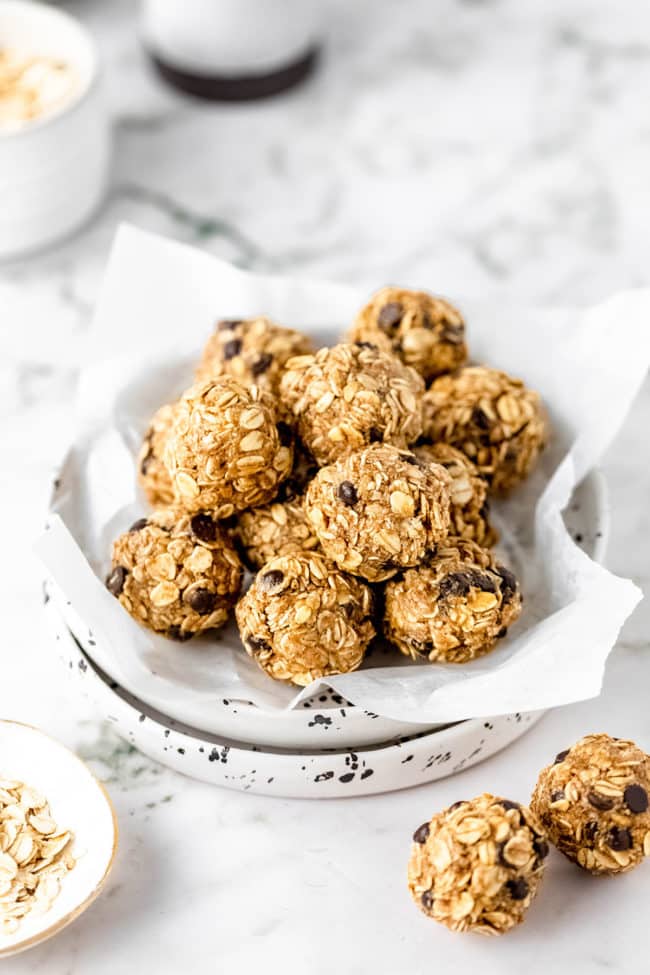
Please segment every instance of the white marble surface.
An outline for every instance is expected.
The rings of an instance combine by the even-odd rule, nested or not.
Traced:
[[[634,738],[650,749],[650,714],[647,709],[649,604],[642,604],[626,627],[609,664],[602,698],[555,711],[505,753],[453,779],[400,794],[324,803],[273,800],[212,790],[155,766],[117,741],[82,703],[71,698],[40,613],[40,582],[29,548],[43,518],[49,472],[60,456],[73,424],[73,387],[84,334],[114,228],[124,218],[258,267],[378,284],[390,279],[490,301],[588,303],[620,288],[648,283],[650,12],[642,0],[595,4],[580,0],[552,0],[536,5],[509,0],[365,0],[324,2],[330,42],[318,77],[301,91],[266,104],[209,109],[169,94],[150,76],[139,50],[131,2],[65,4],[92,26],[103,48],[117,143],[112,192],[102,213],[77,237],[45,254],[0,269],[0,474],[3,518],[1,715],[37,724],[79,751],[104,778],[117,807],[122,833],[121,852],[107,892],[85,917],[51,943],[5,963],[11,975],[126,975],[133,972],[233,972],[392,973],[529,971],[636,972],[649,941],[644,908],[650,888],[650,866],[613,881],[591,880],[553,856],[547,882],[526,926],[498,942],[451,935],[419,916],[406,895],[404,877],[410,832],[437,807],[487,789],[525,800],[538,768],[578,736],[596,729]],[[614,508],[608,565],[648,588],[650,387],[646,386],[604,464]]]

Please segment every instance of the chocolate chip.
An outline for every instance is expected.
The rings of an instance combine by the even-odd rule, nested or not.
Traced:
[[[404,462],[413,466],[422,466],[420,461],[415,454],[408,452],[410,453],[401,453],[400,456]]]
[[[337,489],[338,498],[345,504],[352,507],[358,503],[358,493],[353,483],[347,480],[340,483]]]
[[[593,842],[594,839],[598,830],[598,823],[595,821],[589,821],[584,828],[584,836],[589,842]]]
[[[490,576],[477,570],[469,569],[462,571],[451,573],[444,577],[439,586],[439,598],[443,599],[452,596],[466,596],[473,587],[486,592],[494,593],[497,587],[494,579]]]
[[[265,639],[253,636],[247,636],[244,641],[251,651],[253,653],[257,653],[270,650],[272,646]]]
[[[613,827],[607,837],[607,844],[613,851],[623,851],[631,849],[633,845],[632,835],[628,829],[617,827]]]
[[[284,582],[284,573],[279,570],[271,570],[258,577],[258,585],[261,590],[268,593],[278,588]]]
[[[555,802],[563,800],[565,796],[564,790],[556,790],[551,793],[550,798],[551,802]]]
[[[566,758],[569,753],[570,749],[566,749],[559,752],[555,757],[553,764],[558,764],[562,762]]]
[[[607,811],[612,809],[615,804],[615,800],[611,798],[592,791],[587,795],[588,802],[595,808],[601,811]]]
[[[423,824],[413,833],[413,841],[420,844],[424,844],[428,838],[430,830],[429,824],[428,822]]]
[[[149,524],[148,519],[143,517],[137,520],[133,523],[129,529],[129,532],[138,532]]]
[[[462,344],[464,340],[464,325],[453,325],[449,323],[444,326],[440,336],[441,340],[449,344],[456,345]]]
[[[277,426],[278,435],[281,445],[288,446],[293,442],[293,432],[291,427],[284,421],[277,422]]]
[[[377,350],[378,348],[376,344],[365,341],[355,342],[356,347],[360,348],[373,350]]]
[[[525,899],[529,891],[528,883],[522,878],[519,878],[507,881],[506,886],[512,899],[517,901]]]
[[[489,430],[491,425],[489,418],[483,410],[479,407],[475,407],[472,411],[471,420],[479,429],[485,430]]]
[[[432,890],[426,890],[421,896],[421,901],[422,905],[426,910],[430,910],[433,905],[434,901],[434,896]]]
[[[191,518],[190,525],[192,533],[200,540],[204,542],[211,542],[215,541],[217,534],[217,526],[211,516],[205,513],[200,513],[195,515]]]
[[[383,433],[380,429],[375,427],[371,427],[368,434],[369,443],[383,442]]]
[[[215,328],[217,332],[219,332],[228,330],[232,330],[241,324],[241,320],[221,320],[217,322]]]
[[[116,597],[120,595],[123,590],[128,571],[122,566],[119,565],[113,568],[106,580],[106,586],[111,593]]]
[[[648,807],[648,796],[646,790],[641,786],[637,784],[633,784],[626,787],[624,791],[624,802],[632,813],[641,813],[646,811]]]
[[[185,594],[184,599],[187,604],[196,612],[201,615],[209,615],[214,609],[217,599],[216,594],[205,588],[197,588],[191,590]]]
[[[502,580],[501,587],[501,591],[503,603],[505,605],[511,602],[513,596],[516,592],[517,588],[517,583],[516,578],[510,570],[501,565],[496,565],[496,571]]]
[[[503,627],[498,631],[497,635],[497,639],[502,639],[506,637],[508,632],[508,628],[507,627]]]
[[[223,356],[225,360],[229,360],[239,355],[242,348],[242,341],[239,339],[233,339],[225,343],[223,349]]]
[[[399,302],[389,302],[380,309],[377,318],[377,323],[380,328],[388,331],[393,329],[398,326],[404,313],[403,305]]]
[[[141,462],[140,469],[141,474],[146,475],[151,464],[154,459],[153,451],[149,450],[149,451],[143,458]]]
[[[533,842],[533,848],[539,859],[542,860],[548,856],[549,852],[549,846],[547,842],[544,838],[540,837],[536,837]]]
[[[253,376],[257,376],[266,372],[273,361],[273,355],[269,353],[262,353],[259,357],[251,366],[251,372]]]
[[[179,642],[185,642],[192,638],[193,634],[191,631],[183,630],[177,625],[172,625],[167,632],[168,637]]]
[[[499,805],[506,810],[515,809],[519,810],[522,806],[520,804],[514,801],[504,799],[499,801]]]
[[[448,811],[452,811],[460,807],[465,802],[464,800],[460,800],[455,802],[448,807]]]

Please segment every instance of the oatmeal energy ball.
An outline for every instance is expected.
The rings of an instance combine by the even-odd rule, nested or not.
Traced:
[[[375,631],[372,621],[373,601],[370,589],[362,581],[344,573],[318,553],[297,552],[273,559],[264,566],[236,607],[236,616],[241,636],[248,653],[270,677],[302,686],[329,675],[353,671],[361,664],[366,648]]]
[[[350,332],[350,340],[372,342],[384,351],[397,356],[406,364],[413,367],[428,381],[441,374],[459,368],[467,358],[464,321],[459,311],[444,298],[434,296],[426,292],[385,286],[359,312]]]
[[[247,388],[227,375],[192,387],[183,396],[176,407],[172,428],[164,454],[178,504],[190,512],[210,510],[218,520],[229,517],[235,512],[270,501],[277,492],[280,484],[290,473],[292,465],[292,446],[281,443],[282,429],[278,430],[272,398],[258,387]]]
[[[401,568],[418,564],[435,544],[447,535],[449,524],[449,491],[451,479],[444,468],[434,464],[421,466],[413,454],[389,445],[376,444],[355,452],[320,470],[309,486],[305,498],[305,511],[325,553],[341,568],[374,582],[390,578]]]
[[[463,452],[445,443],[413,447],[413,452],[421,463],[429,464],[434,463],[445,467],[451,478],[450,494],[451,502],[450,510],[451,522],[450,533],[476,542],[485,547],[492,547],[498,540],[498,533],[489,521],[489,503],[487,499],[488,486],[486,481],[478,472],[475,466]]]
[[[450,536],[438,545],[434,551],[420,566],[408,570],[386,585],[384,633],[404,654],[416,659],[425,658],[432,662],[465,663],[489,652],[521,613],[521,597],[516,579],[512,573],[497,562],[491,552],[468,540]]]
[[[276,324],[265,317],[243,320],[227,320],[218,322],[204,349],[202,358],[196,370],[196,382],[203,382],[225,374],[232,376],[246,386],[259,385],[273,393],[277,393],[280,380],[286,361],[293,356],[312,353],[313,345],[310,339],[299,332]]]
[[[457,802],[415,830],[408,870],[408,883],[414,901],[425,914],[455,931],[472,931],[487,935],[504,934],[523,920],[542,880],[549,848],[541,827],[529,809],[515,802],[484,793],[470,801]]]
[[[570,748],[560,752],[553,763],[541,771],[530,805],[544,826],[552,843],[572,861],[594,874],[616,874],[635,868],[650,852],[650,812],[648,808],[650,791],[650,757],[631,741],[613,738],[605,734],[593,734],[583,738]]]
[[[462,450],[474,463],[496,493],[506,494],[528,475],[536,463],[547,437],[546,422],[539,394],[505,373],[482,366],[464,368],[452,375],[442,376],[434,381],[424,398],[424,436],[434,442],[443,441]]]
[[[219,628],[226,622],[230,608],[234,605],[241,587],[242,566],[230,541],[210,515],[201,512],[192,516],[172,507],[159,509],[137,522],[114,542],[111,570],[106,581],[107,588],[136,620],[151,629],[178,640],[186,640],[203,631]]]
[[[424,386],[422,378],[414,371],[372,344],[343,344],[319,350],[315,355],[299,357],[289,360],[281,384],[281,399],[293,416],[299,437],[320,465],[328,464],[354,450],[375,442],[390,443],[403,448],[417,439],[422,431],[421,405]]]
[[[137,458],[138,481],[147,499],[152,506],[168,505],[173,502],[174,494],[171,479],[163,460],[163,454],[173,423],[175,404],[165,404],[156,412],[150,422]]]

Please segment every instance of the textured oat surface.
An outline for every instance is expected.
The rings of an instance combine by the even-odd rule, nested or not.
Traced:
[[[393,287],[385,287],[375,294],[359,312],[350,332],[350,340],[372,342],[383,350],[397,356],[406,364],[413,367],[428,381],[438,375],[459,368],[467,358],[464,321],[459,311],[447,300],[425,292]]]
[[[201,360],[196,370],[196,382],[203,382],[225,374],[231,376],[247,386],[257,385],[277,395],[280,380],[286,362],[290,357],[313,352],[313,344],[310,338],[300,332],[276,324],[265,316],[252,319],[220,321],[206,343]]]
[[[530,473],[547,438],[546,421],[539,394],[503,372],[481,366],[462,368],[453,375],[440,376],[425,394],[423,404],[424,434],[431,442],[443,441],[459,448],[475,463],[480,473],[487,478],[493,491],[506,494]]]
[[[144,492],[147,499],[152,506],[167,505],[173,503],[174,493],[170,476],[163,460],[163,455],[173,423],[175,404],[164,404],[152,417],[136,461],[138,481]]]
[[[414,454],[389,445],[376,444],[355,452],[320,470],[307,489],[305,504],[307,515],[325,553],[343,569],[375,582],[390,578],[401,568],[418,564],[435,543],[447,535],[449,524],[449,490],[451,479],[443,467],[433,464],[420,464]]]
[[[297,357],[289,361],[281,383],[281,398],[293,416],[299,437],[320,465],[327,464],[348,453],[374,442],[387,442],[403,448],[415,441],[422,432],[421,404],[424,387],[422,379],[414,370],[372,345],[360,344],[341,344],[330,348],[323,348],[313,356]]]
[[[648,796],[650,792],[650,757],[631,741],[612,738],[602,733],[584,737],[570,748],[558,754],[554,763],[541,771],[530,805],[546,829],[550,839],[567,857],[592,873],[615,874],[632,869],[650,854],[650,813],[648,809]]]
[[[273,397],[254,386],[249,389],[227,375],[215,380],[193,386],[183,395],[175,411],[171,435],[168,440],[164,458],[172,479],[174,491],[179,504],[189,511],[210,511],[219,519],[230,517],[233,513],[268,502],[274,497],[280,484],[290,473],[292,466],[292,445],[281,443],[282,429],[278,430]]]
[[[241,563],[229,538],[208,513],[190,515],[172,507],[156,511],[135,523],[129,531],[118,537],[113,546],[112,567],[106,582],[107,587],[133,617],[146,626],[169,637],[179,640],[189,639],[196,634],[223,626],[240,592],[242,576]]]
[[[343,572],[319,553],[293,553],[272,560],[258,573],[250,588],[237,604],[236,614],[240,632],[246,650],[270,677],[304,686],[324,676],[355,670],[361,664],[367,645],[376,632],[372,621],[373,599],[370,588],[360,580]]]
[[[69,830],[59,828],[51,814],[47,799],[35,789],[18,781],[5,779],[0,776],[0,935],[11,935],[19,928],[21,920],[29,913],[44,914],[60,892],[60,883],[76,862],[71,851],[73,836]]]
[[[408,870],[409,890],[421,911],[455,931],[471,931],[491,935],[505,933],[522,921],[537,891],[543,876],[548,847],[542,828],[530,810],[520,804],[484,793],[470,801],[457,802],[415,830]]]
[[[490,551],[470,541],[450,536],[418,567],[409,569],[387,584],[385,592],[384,634],[405,654],[415,659],[423,658],[433,662],[464,663],[489,652],[521,613],[521,597],[516,579],[510,571],[498,563]]]
[[[442,442],[435,444],[425,444],[412,448],[417,458],[425,463],[435,463],[445,468],[451,477],[450,494],[450,533],[476,542],[485,547],[492,547],[498,540],[498,533],[489,520],[489,503],[487,499],[488,485],[475,466],[464,453],[456,448]]]

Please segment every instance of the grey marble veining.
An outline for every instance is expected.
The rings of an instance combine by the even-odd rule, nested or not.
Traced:
[[[524,967],[532,975],[553,970],[635,972],[648,935],[641,905],[647,900],[650,867],[610,884],[584,878],[557,857],[527,926],[497,943],[452,937],[423,920],[410,904],[403,880],[410,832],[438,806],[487,789],[525,799],[539,767],[578,735],[598,729],[633,737],[650,748],[648,636],[650,611],[644,602],[628,623],[608,666],[603,697],[554,712],[504,754],[455,778],[401,794],[318,804],[266,799],[212,790],[156,766],[116,739],[70,691],[39,612],[41,581],[29,547],[42,522],[50,476],[74,427],[73,390],[86,329],[113,233],[123,219],[195,244],[247,266],[366,283],[404,282],[488,302],[586,304],[622,288],[648,284],[650,189],[650,10],[639,0],[595,4],[580,0],[534,4],[505,0],[331,0],[323,5],[328,41],[319,75],[300,91],[264,104],[209,108],[164,90],[150,73],[139,47],[133,2],[80,0],[64,4],[97,31],[117,140],[112,188],[101,213],[75,237],[42,254],[0,268],[0,477],[3,517],[3,557],[0,561],[5,666],[0,693],[1,715],[38,724],[78,750],[106,780],[119,812],[122,849],[107,892],[84,918],[50,944],[5,963],[11,975],[129,975],[133,972],[298,971],[355,973],[496,972]],[[607,564],[648,588],[650,385],[645,387],[604,464],[612,501],[612,535]]]

